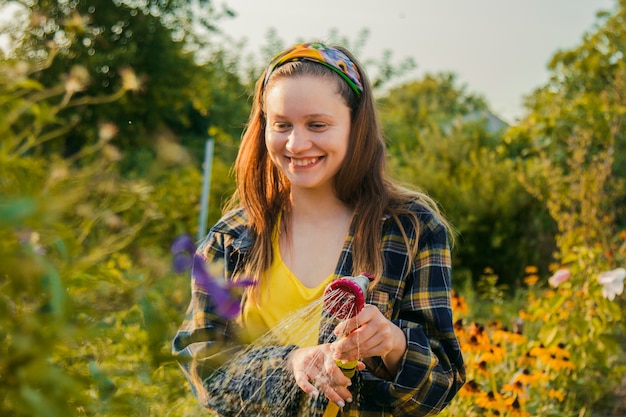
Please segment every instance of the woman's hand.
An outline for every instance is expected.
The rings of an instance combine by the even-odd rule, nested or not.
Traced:
[[[306,393],[314,398],[319,396],[320,391],[331,401],[336,403],[339,407],[343,407],[346,402],[352,402],[352,395],[348,388],[351,383],[350,379],[343,375],[332,356],[329,343],[316,346],[296,349],[288,356],[288,362],[294,374],[297,385]]]
[[[334,360],[350,361],[369,357],[380,356],[388,371],[393,375],[397,373],[407,347],[406,337],[403,331],[383,315],[376,306],[367,304],[358,315],[341,323],[333,331],[338,338],[331,346]]]

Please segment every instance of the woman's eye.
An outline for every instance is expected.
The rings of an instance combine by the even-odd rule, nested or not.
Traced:
[[[274,130],[279,131],[284,131],[289,128],[289,124],[284,122],[277,122],[273,123]]]
[[[312,129],[316,130],[320,130],[326,128],[327,124],[323,123],[319,123],[315,122],[317,123],[312,123],[309,125]]]

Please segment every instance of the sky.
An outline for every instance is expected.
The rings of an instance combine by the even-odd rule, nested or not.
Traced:
[[[444,71],[456,73],[458,81],[468,92],[483,96],[494,113],[510,124],[524,116],[523,98],[548,81],[550,75],[546,65],[557,51],[570,49],[579,45],[585,33],[592,32],[597,21],[596,14],[599,10],[614,10],[617,0],[307,0],[216,0],[213,4],[226,4],[238,14],[234,19],[220,21],[218,27],[229,36],[237,40],[245,40],[249,51],[264,45],[271,27],[286,44],[308,39],[325,40],[333,28],[342,36],[354,41],[363,29],[369,29],[369,38],[358,58],[363,60],[380,57],[383,50],[392,50],[395,63],[411,56],[417,65],[410,78],[418,79],[425,74]]]

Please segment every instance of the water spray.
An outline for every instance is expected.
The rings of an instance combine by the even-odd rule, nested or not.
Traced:
[[[330,313],[332,317],[336,317],[340,320],[346,320],[354,317],[361,311],[364,306],[368,288],[370,283],[374,278],[371,274],[363,273],[355,277],[342,277],[330,283],[324,291],[324,308]],[[350,379],[355,374],[358,362],[357,360],[346,362],[337,360],[336,363],[345,375]]]

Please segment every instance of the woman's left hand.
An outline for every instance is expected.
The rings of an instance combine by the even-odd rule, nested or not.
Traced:
[[[398,371],[407,346],[405,334],[400,328],[386,318],[375,305],[366,304],[362,310],[353,318],[343,321],[335,328],[334,333],[338,338],[330,347],[333,354],[333,358],[337,360],[350,361],[369,357],[380,356],[389,372],[394,376]]]

